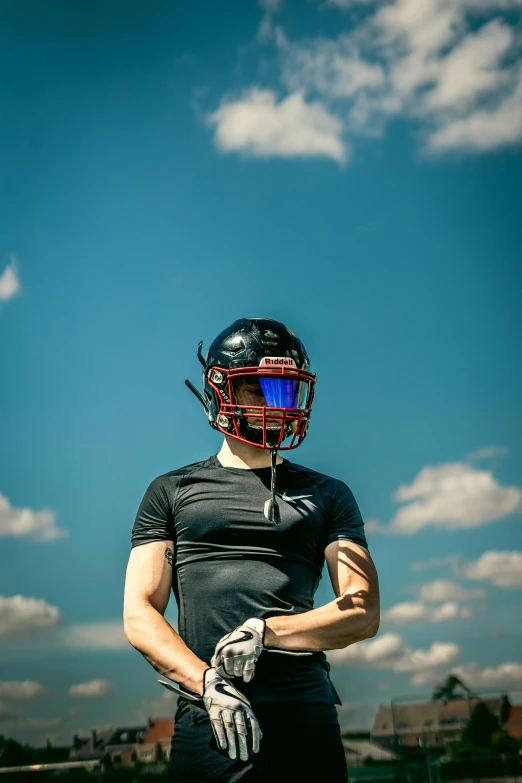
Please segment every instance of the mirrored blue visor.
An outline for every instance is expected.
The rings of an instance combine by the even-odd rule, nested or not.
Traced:
[[[288,408],[299,409],[305,409],[308,397],[309,382],[287,378],[280,376],[268,376],[246,375],[233,378],[232,383],[234,402],[240,406]]]

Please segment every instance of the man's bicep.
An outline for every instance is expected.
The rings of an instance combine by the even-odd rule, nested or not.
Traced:
[[[337,597],[347,593],[353,596],[360,596],[364,602],[369,601],[378,605],[378,597],[379,593],[377,573],[372,559],[367,549],[359,544],[343,539],[339,539],[330,543],[325,550],[325,556],[333,589]]]
[[[124,598],[124,618],[128,620],[137,613],[143,606],[150,605],[163,615],[167,607],[172,586],[174,550],[174,541],[154,541],[134,547],[131,551],[127,567]]]

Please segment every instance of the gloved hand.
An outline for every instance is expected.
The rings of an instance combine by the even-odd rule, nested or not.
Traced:
[[[263,651],[300,656],[307,656],[313,653],[304,651],[293,651],[264,647],[264,637],[266,625],[265,620],[258,618],[251,618],[230,633],[222,637],[217,644],[211,663],[222,677],[242,677],[245,682],[249,682],[253,678],[257,661]]]
[[[159,680],[162,685],[192,701],[202,701],[209,715],[211,723],[218,746],[224,750],[228,750],[228,754],[231,759],[235,759],[239,747],[239,756],[242,761],[248,761],[249,757],[250,743],[252,753],[259,752],[262,733],[256,718],[252,710],[250,703],[243,694],[234,687],[230,681],[219,675],[215,668],[210,668],[205,671],[204,678],[204,694],[200,696],[172,683]]]

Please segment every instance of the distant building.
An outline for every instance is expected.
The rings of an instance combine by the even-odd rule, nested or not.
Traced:
[[[82,761],[98,759],[103,759],[106,754],[105,746],[115,731],[111,728],[98,731],[92,730],[89,738],[81,738],[76,735],[73,738],[73,745],[69,753],[69,759],[72,761]]]
[[[485,698],[481,699],[474,697],[453,699],[445,701],[434,700],[425,702],[413,703],[403,702],[380,706],[371,731],[371,740],[386,748],[396,748],[400,746],[405,748],[428,747],[446,749],[450,743],[460,739],[474,707],[479,701],[485,702],[502,724],[512,708],[506,697]]]
[[[112,763],[115,767],[121,766],[126,767],[131,767],[136,763],[138,756],[137,746],[143,742],[144,736],[147,730],[146,725],[141,727],[123,728],[116,729],[112,734],[105,747],[105,753],[111,759]]]
[[[171,741],[174,731],[174,718],[149,718],[147,728],[143,737],[142,744],[136,745],[138,761],[149,763],[158,763],[168,761],[170,754]]]
[[[512,736],[518,739],[522,739],[522,705],[511,705],[507,719],[502,723],[502,728]]]

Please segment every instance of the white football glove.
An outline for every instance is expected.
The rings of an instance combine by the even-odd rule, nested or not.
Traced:
[[[292,651],[273,648],[267,648],[264,644],[264,637],[266,625],[264,620],[259,618],[251,618],[230,633],[222,637],[217,644],[211,663],[222,677],[242,677],[245,682],[249,682],[253,678],[257,661],[263,651],[299,656],[307,656],[313,653],[304,651]]]
[[[250,749],[253,754],[259,752],[262,733],[249,701],[243,694],[234,687],[230,681],[219,675],[215,668],[210,668],[205,671],[204,678],[204,694],[200,696],[170,682],[158,681],[164,686],[187,699],[193,701],[202,701],[209,715],[214,734],[218,745],[222,750],[227,750],[230,758],[235,759],[239,753],[239,758],[243,761],[248,761]]]

